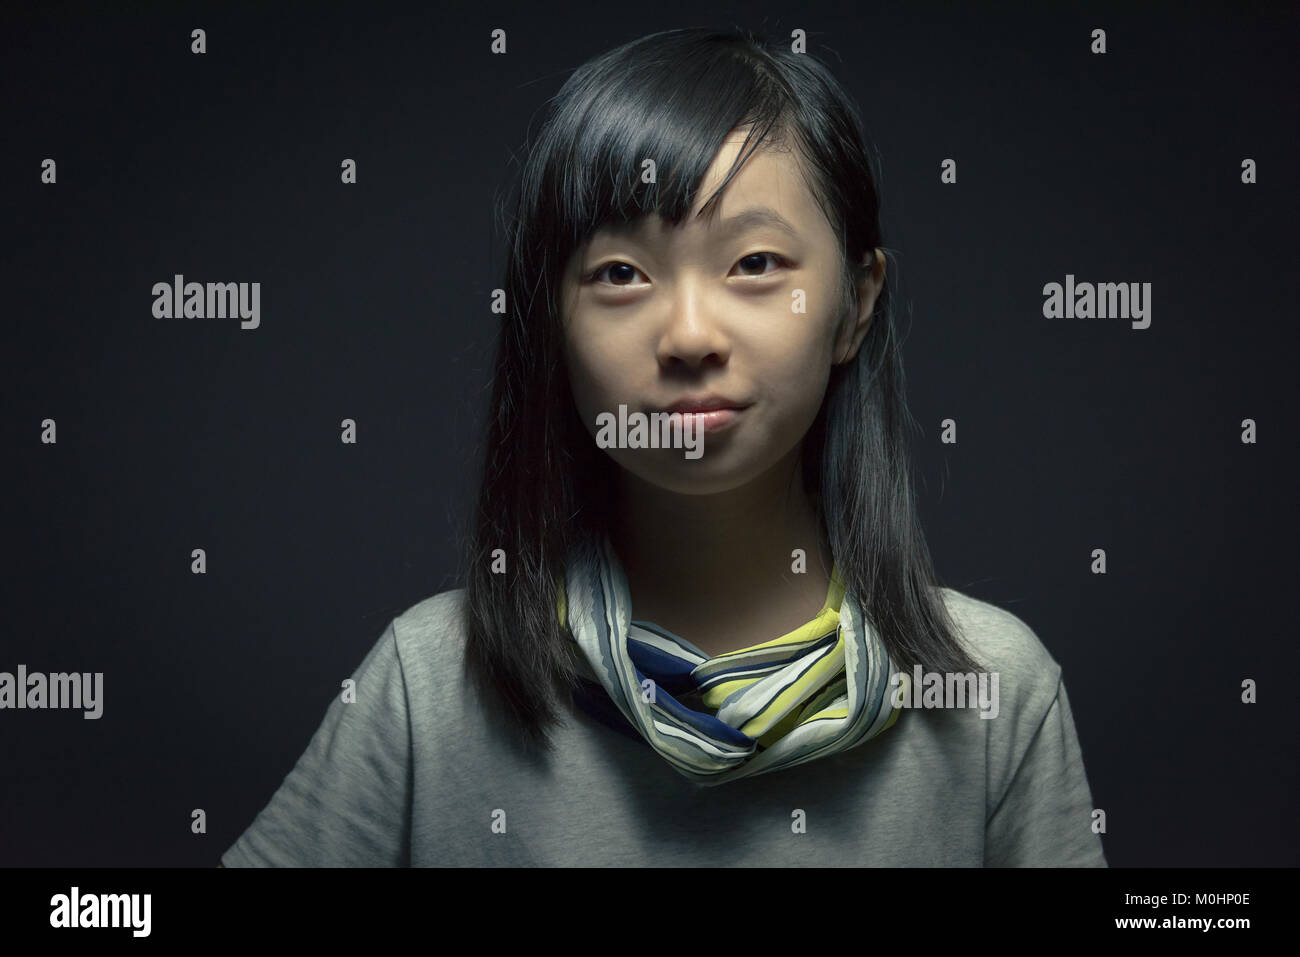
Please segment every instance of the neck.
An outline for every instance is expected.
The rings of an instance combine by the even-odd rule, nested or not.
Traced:
[[[743,646],[774,638],[810,620],[822,607],[829,587],[832,557],[826,535],[801,480],[801,445],[745,486],[721,494],[687,495],[666,491],[621,470],[615,525],[610,536],[628,580],[634,618],[649,619],[699,644]],[[803,549],[804,561],[797,565],[794,549]]]

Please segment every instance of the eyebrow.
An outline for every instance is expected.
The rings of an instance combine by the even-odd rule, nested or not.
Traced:
[[[791,238],[798,239],[800,234],[791,223],[770,207],[759,206],[748,208],[735,215],[724,220],[719,220],[715,225],[721,235],[728,235],[763,226],[771,227],[788,234]]]
[[[749,207],[730,217],[720,220],[704,220],[720,236],[724,237],[758,227],[770,227],[785,233],[795,240],[800,238],[799,231],[786,219],[771,207],[761,206]],[[634,224],[607,224],[604,228],[616,235],[630,236],[642,232],[649,226],[650,220],[646,219]]]

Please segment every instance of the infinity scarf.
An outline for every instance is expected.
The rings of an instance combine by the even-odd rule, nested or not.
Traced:
[[[901,712],[892,706],[888,677],[895,672],[905,693],[910,679],[893,664],[875,629],[866,624],[859,605],[846,591],[835,566],[826,603],[816,618],[782,637],[713,657],[684,639],[648,621],[630,621],[630,594],[623,569],[607,537],[595,547],[576,548],[558,590],[558,617],[579,646],[590,669],[588,680],[598,681],[635,731],[677,770],[700,785],[712,785],[788,767],[861,745],[890,727]],[[688,707],[698,700],[706,711]]]

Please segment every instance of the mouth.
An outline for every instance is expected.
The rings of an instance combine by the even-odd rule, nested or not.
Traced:
[[[689,425],[696,434],[713,434],[729,428],[737,422],[752,402],[737,400],[717,394],[707,394],[680,399],[671,405],[652,410],[660,414],[667,414],[675,426],[684,427]]]
[[[728,410],[738,411],[753,403],[740,401],[717,395],[706,395],[685,398],[673,404],[655,411],[670,413],[704,413]]]
[[[724,407],[693,411],[683,411],[675,409],[664,410],[675,423],[679,418],[683,427],[689,423],[697,434],[711,434],[719,432],[732,426],[742,415],[746,407],[738,406],[736,407]]]

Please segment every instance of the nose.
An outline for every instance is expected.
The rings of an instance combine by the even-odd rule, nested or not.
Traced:
[[[711,360],[720,365],[725,365],[730,356],[730,339],[715,313],[715,307],[710,305],[700,291],[689,283],[683,283],[668,305],[670,313],[656,348],[660,365],[666,368],[679,365],[695,368]]]

